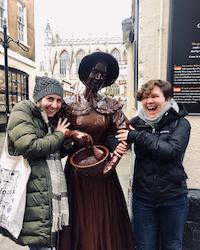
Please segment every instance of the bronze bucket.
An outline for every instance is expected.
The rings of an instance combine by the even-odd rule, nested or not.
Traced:
[[[105,146],[99,145],[95,145],[96,148],[101,150],[103,152],[102,155],[101,159],[97,160],[94,156],[94,151],[92,146],[82,148],[72,155],[70,159],[70,164],[74,167],[75,167],[77,171],[86,176],[98,176],[103,175],[103,172],[105,165],[108,161],[109,155],[109,151]]]

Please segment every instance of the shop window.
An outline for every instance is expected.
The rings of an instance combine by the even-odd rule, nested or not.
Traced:
[[[28,74],[22,71],[17,70],[12,68],[9,68],[8,75],[8,81],[9,101],[9,110],[11,111],[14,105],[20,101],[26,99],[28,99]],[[6,116],[6,108],[5,81],[4,66],[0,66],[0,130],[2,130],[2,127],[5,127],[7,117]]]

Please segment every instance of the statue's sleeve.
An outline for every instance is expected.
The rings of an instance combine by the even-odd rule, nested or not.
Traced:
[[[123,113],[121,109],[117,110],[113,115],[112,113],[112,130],[111,134],[116,134],[117,132],[117,130],[122,129],[128,128],[128,123],[129,123],[127,118],[124,113]]]

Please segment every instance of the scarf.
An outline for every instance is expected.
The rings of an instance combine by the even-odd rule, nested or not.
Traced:
[[[50,174],[51,181],[52,195],[52,213],[53,217],[52,226],[51,232],[56,232],[62,229],[62,226],[65,226],[69,224],[69,210],[68,201],[67,190],[66,181],[62,165],[59,151],[58,151],[53,154],[49,155],[46,160]],[[44,121],[47,125],[48,129],[48,134],[51,134],[52,132],[47,115],[44,111],[40,111]]]
[[[158,115],[158,116],[152,119],[146,116],[145,112],[144,111],[143,107],[140,108],[138,114],[139,117],[148,124],[152,127],[155,128],[157,124],[167,112],[170,108],[173,108],[177,113],[179,112],[179,108],[177,103],[172,99],[174,98],[171,98],[166,104],[164,107]]]

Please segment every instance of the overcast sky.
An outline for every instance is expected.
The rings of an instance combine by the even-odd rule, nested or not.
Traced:
[[[39,50],[43,42],[44,36],[44,30],[46,26],[47,20],[48,20],[52,28],[53,32],[59,33],[61,38],[69,38],[72,36],[81,38],[88,37],[89,33],[93,37],[105,36],[106,32],[110,36],[122,36],[121,24],[122,20],[131,16],[131,0],[70,0],[35,0],[35,21],[36,43],[36,49]]]
[[[40,29],[44,27],[48,19],[51,25],[54,30],[58,32],[62,35],[69,35],[73,34],[79,36],[84,36],[90,33],[96,35],[103,35],[107,32],[113,35],[120,35],[121,31],[121,21],[131,15],[131,0],[70,0],[35,0],[35,8],[36,26],[38,23]]]

